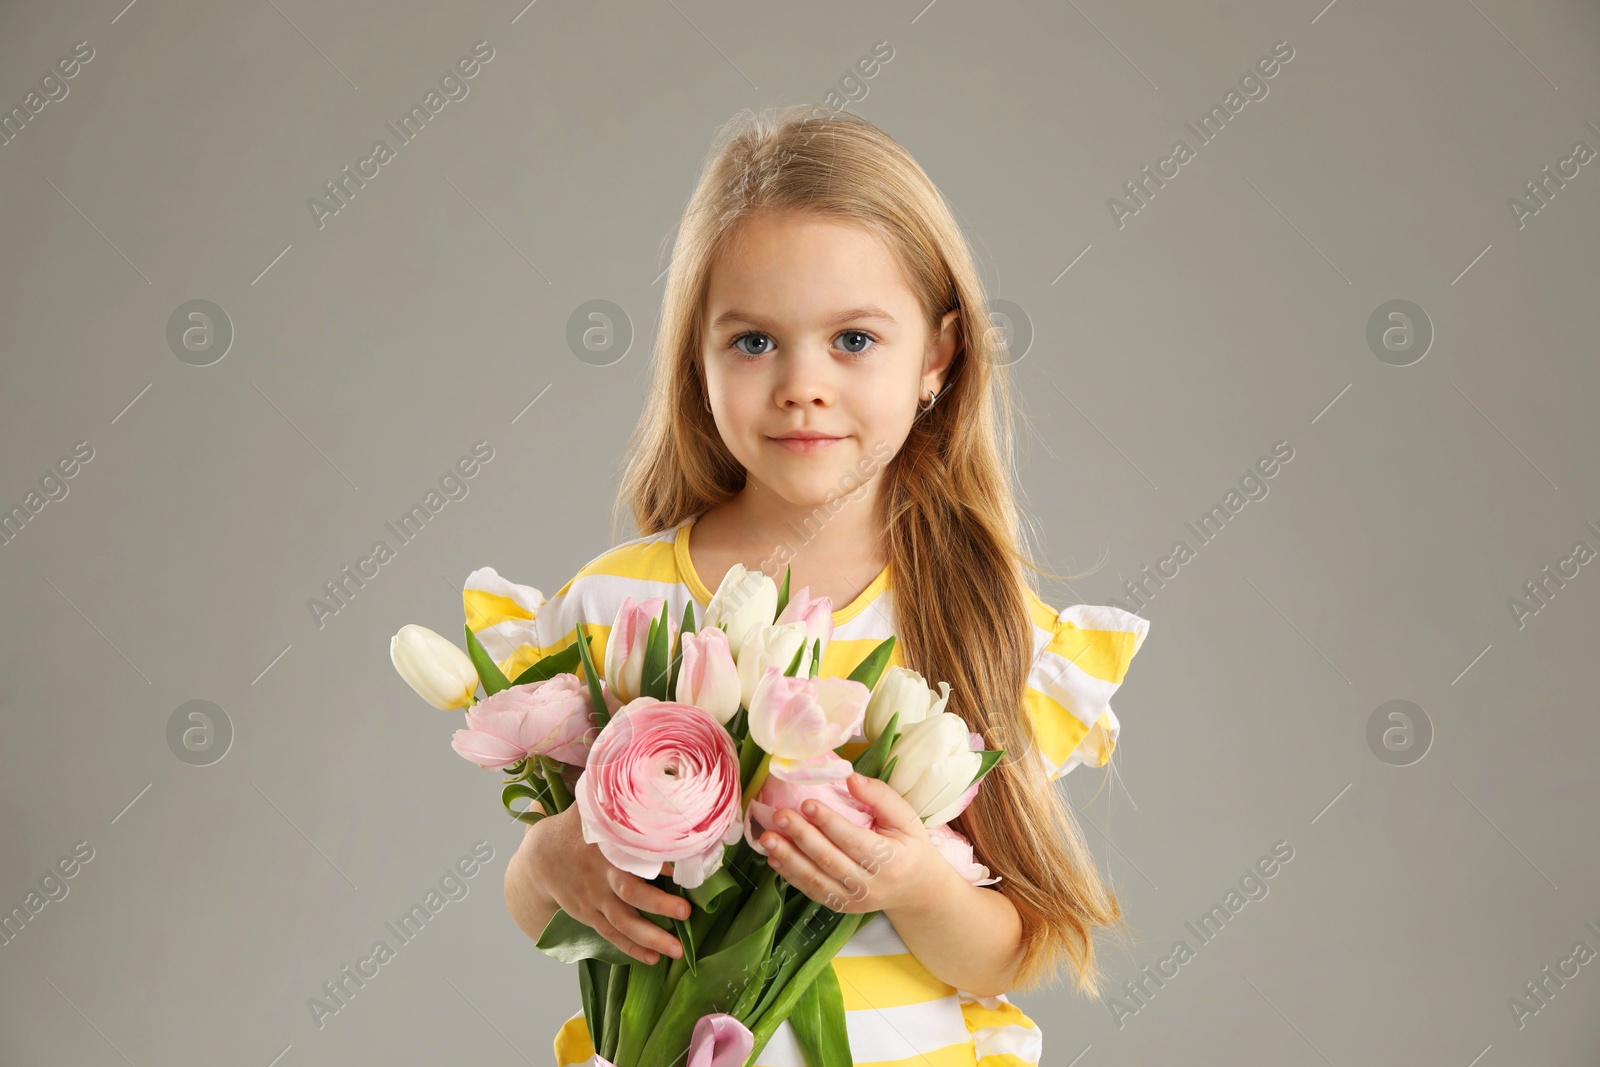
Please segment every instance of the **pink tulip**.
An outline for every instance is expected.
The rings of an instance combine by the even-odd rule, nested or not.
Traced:
[[[860,730],[871,691],[865,684],[845,678],[823,677],[785,677],[777,667],[766,667],[748,705],[750,735],[770,756],[769,773],[774,777],[791,782],[813,783],[844,780],[852,771],[852,764],[833,751],[854,737]]]
[[[969,840],[945,824],[928,827],[929,839],[939,853],[966,881],[975,886],[991,885],[1000,882],[1000,877],[991,877],[989,869],[975,860],[973,849]]]
[[[832,605],[829,597],[814,598],[810,596],[809,586],[805,586],[791,596],[784,609],[775,619],[774,626],[801,621],[806,625],[808,642],[820,638],[825,651],[833,633]]]
[[[566,764],[583,765],[598,731],[593,718],[591,699],[587,685],[569,672],[545,680],[509,687],[474,704],[466,713],[466,728],[455,731],[451,744],[460,755],[487,769],[504,768],[531,755],[545,755]]]
[[[641,698],[624,705],[599,733],[574,792],[585,842],[598,845],[603,856],[615,866],[644,879],[655,879],[671,862],[673,882],[685,888],[696,888],[721,866],[725,847],[738,841],[742,832],[740,763],[729,731],[703,710],[688,704]]]
[[[603,669],[604,675],[613,690],[625,704],[640,695],[649,630],[652,621],[657,619],[665,602],[664,597],[653,597],[637,603],[628,595],[623,600],[606,640]],[[667,647],[671,648],[672,627]]]
[[[713,1013],[701,1017],[695,1025],[685,1067],[742,1067],[754,1047],[754,1034],[734,1016],[726,1013]],[[592,1061],[592,1067],[616,1067],[613,1063],[596,1053]]]
[[[757,854],[765,856],[769,851],[759,844],[761,833],[771,826],[777,810],[784,809],[799,812],[803,803],[809,800],[825,805],[854,825],[873,830],[876,822],[872,810],[856,799],[842,780],[816,783],[789,782],[769,775],[756,795],[747,806],[744,827],[745,840]]]
[[[681,641],[681,660],[675,695],[678,701],[699,706],[724,726],[737,712],[741,702],[741,689],[736,665],[726,633],[717,626],[691,634],[684,634]]]

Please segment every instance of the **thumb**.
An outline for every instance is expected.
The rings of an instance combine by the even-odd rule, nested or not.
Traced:
[[[878,826],[907,831],[913,825],[921,825],[921,820],[913,807],[885,781],[858,773],[853,771],[847,780],[847,786],[853,797],[871,810]]]

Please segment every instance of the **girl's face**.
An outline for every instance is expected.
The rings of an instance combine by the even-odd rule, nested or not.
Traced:
[[[905,442],[916,416],[919,399],[942,385],[956,346],[958,310],[944,315],[939,336],[930,336],[921,307],[889,250],[873,233],[849,223],[804,213],[755,216],[742,224],[740,236],[714,264],[709,279],[701,357],[713,415],[723,441],[747,472],[747,490],[767,491],[796,506],[816,506],[874,479]],[[827,437],[808,443],[780,439],[801,431]]]

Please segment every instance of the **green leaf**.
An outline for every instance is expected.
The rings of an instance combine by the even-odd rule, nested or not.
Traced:
[[[821,639],[818,638],[813,640],[813,650],[809,666],[809,677],[814,678],[817,676],[820,667],[821,651]]]
[[[476,669],[483,686],[486,696],[491,696],[509,687],[510,683],[479,641],[469,624],[464,625],[468,655]]]
[[[636,960],[630,964],[625,996],[620,1012],[615,1060],[616,1067],[637,1067],[640,1053],[658,1015],[662,1002],[670,957],[661,956],[655,964],[646,964]]]
[[[683,640],[686,636],[696,633],[694,615],[694,601],[691,599],[686,602],[670,670],[668,690],[676,700],[676,695],[682,659]]]
[[[889,750],[899,735],[898,726],[898,712],[894,712],[877,739],[867,748],[857,754],[852,763],[856,771],[866,777],[877,778],[887,778],[883,772],[883,764]]]
[[[585,1020],[592,1047],[598,1049],[602,1042],[601,1027],[604,1015],[604,993],[609,984],[609,973],[611,965],[593,958],[580,960],[579,969],[580,996]]]
[[[741,1020],[751,1029],[755,1039],[749,1062],[754,1060],[770,1039],[780,1024],[788,1018],[810,984],[818,978],[824,968],[831,969],[831,959],[865,922],[880,912],[842,914],[837,925],[784,988],[775,1001],[758,1018]]]
[[[587,959],[594,959],[613,964],[628,964],[633,958],[589,927],[558,908],[536,941],[536,947],[561,962],[572,963]]]
[[[513,686],[546,680],[562,673],[574,673],[580,661],[580,654],[577,646],[570,646],[562,651],[538,660],[527,668],[510,683]]]
[[[592,638],[583,632],[581,621],[577,629],[576,645],[579,649],[584,676],[587,680],[596,725],[603,728],[608,724],[610,718],[609,709],[600,686],[600,676],[595,667],[588,645]]]
[[[803,641],[796,651],[788,666],[783,673],[785,677],[797,677],[800,661],[806,650],[806,645]]]
[[[976,782],[989,772],[1002,758],[1006,750],[1001,749],[997,750],[981,750],[982,761],[980,768],[971,781]]]
[[[862,661],[848,677],[865,685],[870,689],[876,685],[889,660],[896,640],[895,636],[891,635],[874,648]]]
[[[670,631],[666,605],[663,601],[659,618],[652,619],[648,633],[640,687],[641,695],[650,696],[658,700],[668,700],[667,687],[669,660],[669,645]]]
[[[831,965],[821,969],[797,1002],[788,1020],[808,1067],[849,1067],[853,1064],[841,991],[836,973]]]
[[[505,786],[502,792],[502,803],[507,812],[514,818],[530,825],[535,824],[546,815],[553,814],[549,796],[546,791],[542,791],[528,782],[518,781]],[[542,811],[519,811],[512,808],[512,801],[519,798],[525,798],[536,801],[540,804]]]
[[[621,1029],[621,1015],[626,1003],[626,994],[632,970],[632,965],[612,967],[606,995],[603,1041],[600,1052],[603,1057],[614,1062]]]
[[[774,618],[781,614],[787,606],[789,598],[791,567],[786,564],[784,578],[779,588]]]

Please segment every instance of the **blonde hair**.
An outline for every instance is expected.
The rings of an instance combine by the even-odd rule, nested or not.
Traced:
[[[967,836],[1021,917],[1022,953],[1013,986],[1026,993],[1057,977],[1063,956],[1072,962],[1075,989],[1098,998],[1102,984],[1092,932],[1104,926],[1126,927],[1118,900],[1101,880],[1074,814],[1045,776],[1022,695],[1033,660],[1030,571],[1042,573],[1020,546],[1010,425],[1013,411],[1002,340],[991,327],[981,283],[959,225],[933,183],[906,150],[878,127],[854,114],[796,105],[758,114],[745,110],[724,127],[703,168],[677,233],[654,352],[651,398],[629,444],[616,507],[628,507],[641,536],[670,528],[729,499],[744,486],[745,471],[725,446],[702,400],[701,348],[705,298],[712,266],[744,221],[760,213],[806,212],[856,224],[879,236],[894,253],[935,337],[943,314],[957,308],[960,345],[933,408],[915,421],[906,442],[881,473],[898,650],[905,666],[953,686],[947,709],[960,715],[989,747],[1008,750],[953,827]]]

